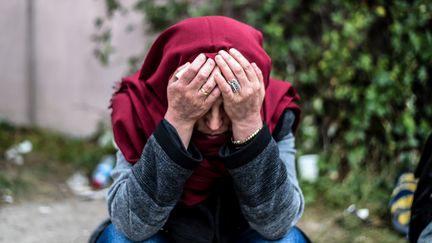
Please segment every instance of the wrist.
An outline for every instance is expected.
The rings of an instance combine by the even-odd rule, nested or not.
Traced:
[[[177,118],[171,114],[167,112],[164,118],[171,125],[175,128],[186,150],[189,145],[190,139],[191,138],[195,122],[191,121],[187,121],[180,119]]]
[[[231,143],[236,146],[242,146],[247,144],[255,138],[260,132],[264,126],[262,126],[256,130],[247,137],[245,139],[241,140],[235,140],[232,136],[231,140]]]
[[[175,112],[170,112],[172,111],[168,110],[165,115],[164,118],[166,120],[173,126],[177,129],[177,128],[181,128],[186,130],[193,129],[195,122],[195,121],[187,119],[183,119],[180,115],[175,114]]]
[[[263,127],[263,122],[260,115],[258,113],[258,116],[250,117],[241,121],[232,121],[233,140],[238,141],[242,141],[246,139],[251,136],[255,132]]]

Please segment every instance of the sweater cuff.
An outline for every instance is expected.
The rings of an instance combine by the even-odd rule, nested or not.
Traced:
[[[246,145],[239,148],[234,148],[231,142],[223,146],[220,151],[219,154],[221,158],[224,162],[226,167],[229,169],[234,169],[242,166],[248,163],[257,157],[267,146],[270,142],[272,137],[265,123],[264,126],[258,134]]]
[[[161,120],[163,121],[158,125],[153,134],[156,140],[168,156],[172,160],[177,164],[186,169],[192,170],[196,168],[203,159],[201,154],[197,148],[193,145],[189,146],[188,150],[185,149],[177,132],[174,127],[165,120]]]

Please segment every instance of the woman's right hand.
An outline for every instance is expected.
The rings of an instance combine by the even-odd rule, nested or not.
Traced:
[[[190,139],[195,123],[199,119],[205,114],[220,95],[220,90],[216,86],[213,76],[216,71],[215,65],[215,61],[211,59],[207,59],[204,54],[199,54],[191,64],[187,63],[176,70],[176,71],[169,80],[167,89],[168,107],[165,118],[169,123],[175,127],[185,147],[188,147]],[[177,79],[176,74],[185,67],[186,69]]]

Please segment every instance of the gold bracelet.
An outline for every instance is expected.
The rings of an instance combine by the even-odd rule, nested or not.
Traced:
[[[248,142],[254,138],[261,130],[264,127],[262,126],[250,135],[244,139],[242,140],[234,140],[233,136],[231,139],[231,142],[235,145],[242,145]]]

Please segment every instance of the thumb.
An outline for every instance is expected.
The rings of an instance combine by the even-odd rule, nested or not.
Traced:
[[[177,69],[175,73],[175,77],[178,79],[180,79],[183,74],[187,69],[187,67],[188,67],[190,63],[188,62],[184,64]]]
[[[171,77],[170,76],[169,83],[171,83],[177,81],[187,69],[187,67],[191,64],[188,62],[178,67]]]

